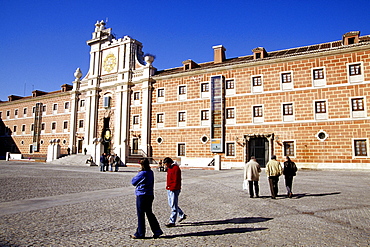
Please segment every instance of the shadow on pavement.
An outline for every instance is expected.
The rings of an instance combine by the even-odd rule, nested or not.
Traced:
[[[214,230],[198,232],[195,232],[183,234],[171,235],[160,237],[163,238],[168,238],[196,236],[206,236],[217,235],[234,234],[245,233],[247,232],[260,231],[268,229],[269,228],[249,228],[245,227],[243,228],[228,228],[221,230]]]
[[[294,193],[293,198],[300,198],[309,196],[310,197],[318,197],[322,196],[337,195],[342,193],[340,192],[333,192],[331,193],[323,193],[315,194],[307,193],[295,194]]]
[[[197,222],[182,223],[180,226],[191,226],[210,225],[229,224],[242,224],[255,223],[268,221],[273,219],[274,218],[255,217],[245,217],[241,218],[237,218],[222,220],[209,221]]]

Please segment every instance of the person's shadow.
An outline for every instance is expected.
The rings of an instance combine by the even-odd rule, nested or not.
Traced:
[[[333,192],[329,193],[319,193],[317,194],[307,193],[293,194],[293,197],[291,198],[295,198],[310,197],[319,197],[324,196],[337,195],[342,193],[340,192]]]
[[[215,230],[204,231],[198,232],[193,232],[182,234],[164,236],[161,238],[189,237],[190,236],[206,236],[217,235],[234,234],[265,230],[269,228],[263,228],[237,227],[232,228],[228,228]],[[252,217],[245,217],[243,218],[237,218],[222,220],[208,221],[196,222],[182,223],[181,225],[177,225],[177,227],[196,226],[212,225],[231,224],[248,224],[252,223],[265,222],[274,218]]]

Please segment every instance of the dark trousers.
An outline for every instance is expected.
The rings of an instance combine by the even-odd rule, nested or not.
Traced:
[[[155,215],[153,214],[152,209],[152,204],[154,199],[154,195],[141,195],[136,197],[137,214],[138,220],[138,225],[137,230],[135,234],[135,236],[141,238],[145,237],[145,214],[146,214],[149,224],[154,235],[159,235],[163,234],[163,233],[157,220]]]
[[[271,196],[274,200],[278,194],[278,186],[279,176],[270,176],[269,178],[269,182],[271,194]]]
[[[285,183],[287,191],[287,193],[289,196],[292,192],[292,188],[293,176],[285,176]]]
[[[248,181],[249,187],[249,193],[252,198],[254,196],[254,192],[255,192],[256,196],[259,197],[259,186],[258,181]],[[254,191],[253,190],[253,185],[254,187]]]

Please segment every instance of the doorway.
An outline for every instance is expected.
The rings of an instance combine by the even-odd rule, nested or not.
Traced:
[[[251,156],[255,156],[257,161],[260,165],[261,167],[265,167],[267,162],[269,159],[269,140],[265,137],[250,137],[249,142],[248,140],[247,159],[249,160]]]
[[[77,153],[82,153],[83,140],[81,139],[79,139],[78,142],[78,149],[77,147],[78,151]]]

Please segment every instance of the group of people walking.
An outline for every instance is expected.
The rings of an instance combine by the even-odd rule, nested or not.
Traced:
[[[135,185],[136,203],[138,226],[136,232],[130,236],[133,239],[140,239],[145,238],[145,214],[147,218],[151,229],[153,233],[153,238],[158,238],[163,234],[158,221],[152,210],[152,206],[154,198],[154,174],[150,166],[148,158],[140,159],[140,169],[137,175],[133,177],[131,182],[134,187]],[[171,209],[169,221],[166,225],[166,227],[175,227],[177,218],[179,223],[187,218],[187,216],[178,205],[178,201],[181,190],[181,170],[178,164],[168,157],[163,160],[163,164],[167,167],[167,179],[166,186],[168,198],[168,203]]]
[[[276,155],[272,155],[271,158],[266,165],[266,173],[268,178],[271,194],[271,199],[276,199],[278,192],[278,187],[279,177],[284,174],[285,178],[285,184],[287,191],[287,196],[291,199],[293,195],[292,188],[293,177],[296,176],[297,168],[294,162],[289,158],[291,157],[286,156],[286,160],[284,163],[284,167],[282,167],[280,162],[276,160]],[[249,190],[250,197],[253,198],[254,196],[259,197],[259,179],[261,171],[261,168],[253,155],[249,162],[245,165],[244,170],[244,181],[243,188]]]
[[[100,170],[101,172],[105,172],[108,171],[113,172],[113,168],[114,168],[114,172],[118,172],[121,161],[118,155],[113,154],[109,154],[103,153],[100,158]]]

